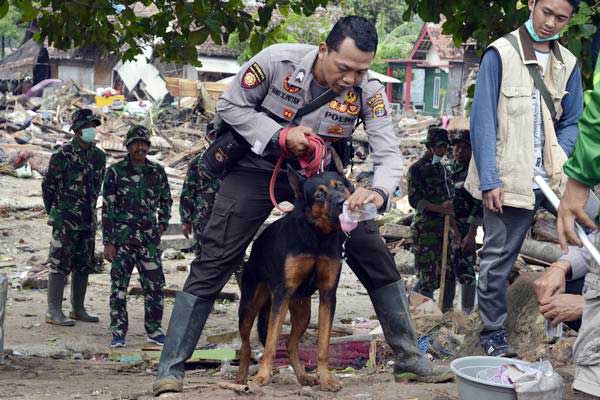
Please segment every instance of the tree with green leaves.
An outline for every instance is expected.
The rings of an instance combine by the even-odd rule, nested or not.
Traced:
[[[417,39],[423,23],[418,16],[411,16],[408,20],[404,21],[402,17],[406,12],[408,8],[405,0],[345,0],[342,4],[342,8],[345,14],[351,14],[360,15],[376,23],[377,30],[379,37],[379,44],[376,56],[371,67],[374,70],[380,73],[386,73],[387,69],[387,64],[384,59],[395,59],[408,57]],[[396,78],[404,79],[404,71],[396,70],[394,73]]]
[[[196,47],[210,38],[217,44],[227,43],[230,35],[236,32],[242,42],[248,39],[252,52],[257,52],[276,33],[268,29],[274,10],[278,10],[284,18],[293,13],[309,16],[320,6],[326,6],[330,0],[265,0],[255,6],[256,12],[250,13],[243,0],[196,0],[192,1],[178,0],[67,0],[13,0],[0,0],[0,18],[6,15],[12,7],[20,12],[25,22],[34,23],[38,28],[34,37],[38,41],[47,40],[49,45],[62,49],[96,45],[125,59],[133,59],[145,45],[152,44],[156,55],[163,60],[181,63],[198,64]],[[136,3],[154,7],[154,12],[143,16],[136,15],[132,9]]]
[[[527,20],[529,13],[526,0],[406,0],[408,8],[404,14],[404,19],[408,20],[417,14],[426,22],[440,22],[443,15],[446,19],[443,26],[443,33],[453,36],[454,41],[457,46],[472,38],[476,40],[481,50],[494,40],[511,31],[516,29]],[[600,23],[600,0],[583,0],[578,13],[573,17],[562,39],[564,43],[582,63],[582,73],[588,88],[591,83],[591,75],[593,71],[593,61],[591,55],[591,39]]]
[[[286,17],[280,16],[279,21],[274,24],[270,27],[265,35],[265,41],[260,43],[264,47],[278,43],[300,43],[317,45],[325,39],[333,24],[326,12],[318,12],[310,16],[307,16],[293,13],[289,13]],[[229,38],[228,47],[237,50],[240,54],[238,58],[239,62],[244,62],[250,59],[260,48],[256,49],[255,46],[250,46],[248,41],[240,41],[240,36],[238,32],[234,32]]]
[[[1,19],[0,17],[0,36],[2,43],[1,56],[4,56],[5,47],[14,48],[20,45],[24,37],[25,29],[21,21],[21,15],[16,7],[10,7]]]

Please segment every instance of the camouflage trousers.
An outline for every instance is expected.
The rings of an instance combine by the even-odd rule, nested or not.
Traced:
[[[160,332],[164,305],[164,292],[165,280],[161,263],[160,253],[155,246],[143,247],[123,245],[117,248],[117,253],[111,267],[111,279],[110,312],[111,321],[110,330],[114,336],[126,336],[128,329],[127,296],[127,291],[134,266],[138,269],[140,282],[144,295],[144,326],[148,336],[154,336]]]
[[[51,272],[60,273],[67,275],[72,271],[84,274],[89,274],[94,272],[93,260],[95,245],[95,231],[87,230],[82,231],[53,228],[48,260]]]
[[[465,252],[459,249],[460,250],[451,250],[450,257],[452,267],[452,271],[457,280],[462,284],[467,284],[474,281],[475,277],[476,254],[475,249],[471,252]],[[470,228],[470,224],[464,223],[457,221],[458,228],[462,239],[468,234]]]
[[[216,193],[218,192],[220,185],[220,180],[212,176],[208,172],[204,172],[204,164],[201,162],[199,169],[200,169],[197,194],[194,200],[194,209],[192,217],[193,239],[193,249],[196,255],[199,256],[201,247],[200,236],[210,217],[215,200]]]
[[[415,265],[418,281],[414,289],[417,292],[429,297],[433,297],[433,292],[439,288],[440,282],[443,241],[443,234],[444,222],[443,218],[423,218],[418,224],[412,226],[413,242],[412,250],[415,257]],[[446,273],[446,281],[448,285],[449,280],[454,281],[453,275]]]

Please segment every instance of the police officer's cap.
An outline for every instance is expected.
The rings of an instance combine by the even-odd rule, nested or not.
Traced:
[[[71,129],[80,129],[84,126],[90,123],[94,123],[94,126],[102,125],[100,119],[95,115],[93,113],[90,109],[79,109],[72,113],[71,118]]]
[[[150,138],[150,134],[149,130],[145,127],[141,125],[134,125],[129,129],[127,133],[126,138],[124,145],[127,146],[131,143],[136,140],[140,140],[145,142],[151,144]]]
[[[470,131],[467,129],[460,129],[452,136],[451,143],[453,145],[460,141],[462,141],[468,144],[469,145],[471,145],[470,138]]]
[[[439,127],[430,127],[428,130],[426,139],[422,143],[426,145],[434,147],[441,145],[448,145],[450,142],[448,138],[448,134],[447,130]]]

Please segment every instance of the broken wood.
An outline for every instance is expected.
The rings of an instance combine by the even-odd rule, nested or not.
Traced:
[[[171,158],[164,159],[164,164],[169,167],[175,167],[176,164],[187,159],[190,159],[205,149],[205,143],[200,143],[192,148],[177,155]]]
[[[387,240],[412,239],[412,235],[411,228],[408,226],[392,223],[385,223],[380,229],[380,234]]]
[[[339,333],[347,335],[351,335],[353,334],[353,330],[354,329],[343,326],[337,325],[332,325],[331,329],[333,333],[334,332]],[[308,328],[311,329],[318,330],[318,323],[314,323],[310,322]],[[286,320],[283,325],[287,326],[291,326],[290,320]]]
[[[239,299],[239,294],[232,292],[222,292],[217,296],[217,300],[221,300],[236,301]],[[174,298],[180,290],[168,288],[164,288],[164,297]],[[143,289],[139,286],[134,286],[129,289],[128,294],[131,295],[143,295]]]
[[[64,135],[68,137],[73,137],[74,135],[72,132],[68,132],[61,129],[56,128],[49,125],[44,124],[34,121],[31,123],[41,128],[53,131]]]
[[[248,385],[244,385],[223,381],[221,381],[217,383],[217,387],[224,389],[231,390],[237,393],[242,394],[253,394],[254,390]]]
[[[445,214],[444,221],[443,239],[442,258],[441,265],[439,297],[438,303],[440,310],[444,311],[444,306],[445,286],[447,263],[449,234],[450,224],[450,216]]]

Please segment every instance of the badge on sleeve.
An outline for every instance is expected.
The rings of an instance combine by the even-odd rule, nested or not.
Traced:
[[[372,112],[373,118],[378,118],[383,117],[387,115],[387,110],[381,93],[377,93],[377,94],[370,98],[367,102],[368,106],[371,108]]]
[[[252,89],[258,86],[263,82],[264,82],[266,78],[264,73],[261,68],[257,63],[253,63],[246,71],[242,77],[241,86],[246,89]]]

